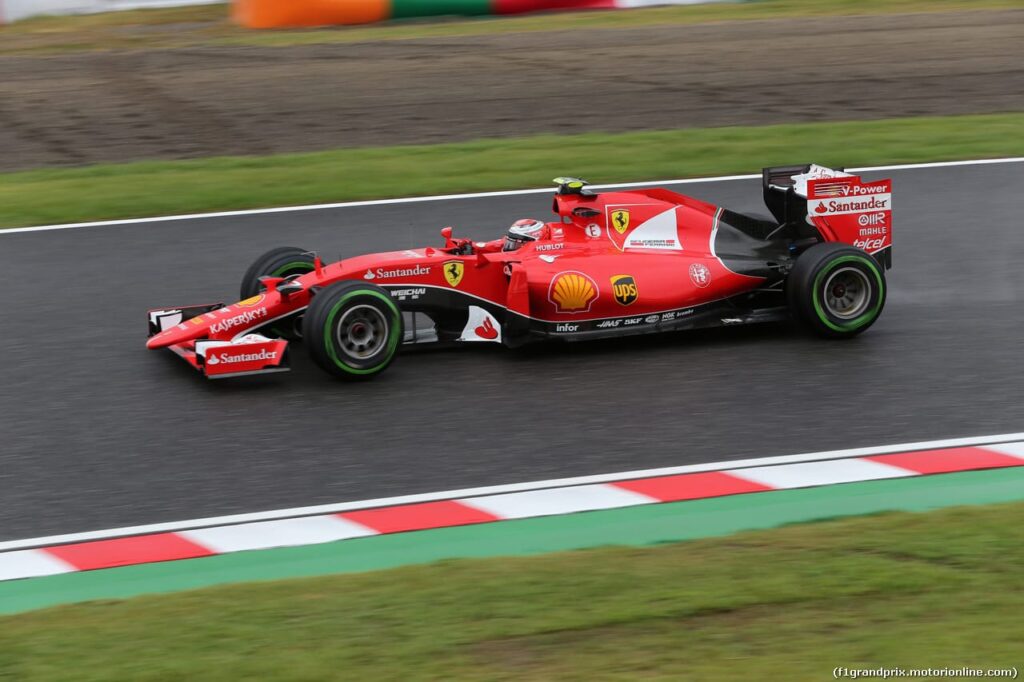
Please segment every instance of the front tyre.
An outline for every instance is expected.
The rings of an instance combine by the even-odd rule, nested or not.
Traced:
[[[297,274],[306,274],[314,269],[314,256],[307,251],[296,247],[277,247],[263,254],[254,261],[244,274],[240,286],[240,298],[246,300],[259,294],[266,289],[260,281],[260,277],[286,277]],[[292,340],[301,339],[301,315],[293,315],[285,319],[280,320],[270,327],[270,331],[273,335]]]
[[[883,270],[874,258],[858,248],[836,243],[824,243],[813,246],[800,255],[786,281],[787,301],[792,314],[806,327],[818,335],[833,338],[849,338],[866,330],[877,320],[884,306],[887,288]]]
[[[327,372],[342,379],[359,380],[372,378],[388,367],[393,360],[404,334],[402,313],[386,290],[374,285],[355,281],[346,281],[327,287],[314,296],[304,316],[303,325],[304,340],[313,361]]]

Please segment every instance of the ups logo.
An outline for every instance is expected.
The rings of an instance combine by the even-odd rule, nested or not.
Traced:
[[[624,306],[628,306],[635,302],[638,298],[638,289],[634,277],[629,275],[617,275],[610,278],[613,295],[617,303]]]

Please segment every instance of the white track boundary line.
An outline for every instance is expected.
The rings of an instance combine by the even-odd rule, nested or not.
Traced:
[[[0,542],[0,552],[131,536],[199,529],[209,527],[330,514],[361,509],[384,507],[452,499],[614,482],[634,479],[713,471],[726,471],[734,469],[851,458],[908,451],[997,444],[1024,440],[1024,432],[1008,434],[929,441],[826,451],[804,454],[716,462],[651,469],[463,489],[267,511],[145,525]]]
[[[159,222],[163,222],[285,213],[412,203],[463,200],[535,194],[554,192],[552,188],[540,188],[486,192],[396,198],[257,209],[176,215],[144,218],[62,224],[43,226],[0,229],[0,235],[91,227],[137,225]],[[1024,157],[1009,157],[1007,158],[923,163],[865,167],[847,169],[853,172],[866,172],[1016,163],[1024,162]],[[625,188],[659,185],[677,185],[757,179],[760,173],[710,177],[592,185],[594,189]]]

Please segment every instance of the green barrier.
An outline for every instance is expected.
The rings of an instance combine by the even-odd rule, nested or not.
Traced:
[[[392,0],[391,18],[408,18],[428,16],[441,16],[448,15],[475,16],[488,15],[492,13],[490,0]]]

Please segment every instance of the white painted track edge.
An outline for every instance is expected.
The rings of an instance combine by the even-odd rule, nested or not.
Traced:
[[[0,235],[91,227],[139,225],[151,223],[271,214],[411,203],[461,200],[535,194],[552,192],[553,188],[539,188],[472,193],[405,197],[307,205],[177,215],[62,224],[28,227],[0,228]],[[978,165],[1003,164],[1024,162],[1024,157],[1008,157],[997,159],[983,159],[850,168],[851,172],[870,172],[892,170],[905,170]],[[624,188],[661,185],[675,185],[757,179],[761,174],[745,174],[721,176],[592,185],[594,189]]]
[[[329,504],[126,527],[0,542],[0,552],[131,536],[199,529],[211,527],[337,513],[356,510],[552,488],[584,485],[710,471],[717,471],[815,461],[842,459],[908,451],[971,446],[995,445],[1024,440],[1024,432],[1008,434],[940,440],[826,451],[811,453],[688,465],[509,484]]]

